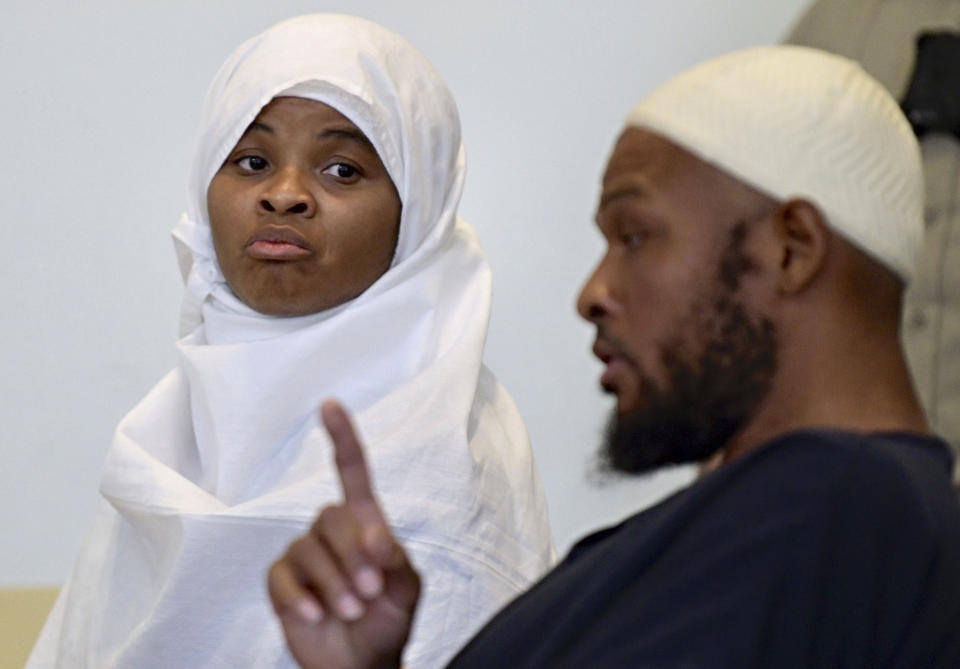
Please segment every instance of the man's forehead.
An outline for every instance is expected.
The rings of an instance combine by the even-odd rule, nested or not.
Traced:
[[[625,197],[649,198],[653,196],[669,181],[678,177],[685,180],[696,172],[709,166],[694,155],[661,136],[642,128],[629,127],[621,134],[607,163],[602,182],[602,192],[599,209],[613,201]]]
[[[607,165],[604,177],[605,180],[623,170],[640,168],[651,169],[662,169],[668,167],[675,169],[695,169],[700,166],[709,165],[692,153],[669,139],[645,128],[631,126],[623,130],[616,143]]]
[[[726,193],[737,198],[751,194],[760,197],[767,197],[722,167],[710,163],[684,147],[661,135],[641,127],[628,127],[621,134],[608,161],[602,182],[604,194],[610,191],[626,188],[625,181],[644,185],[644,191],[652,192],[669,185],[702,191],[713,191]],[[644,194],[637,190],[637,195]]]

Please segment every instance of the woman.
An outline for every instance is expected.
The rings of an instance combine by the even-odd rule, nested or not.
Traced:
[[[337,396],[355,413],[389,519],[420,569],[432,575],[405,660],[411,666],[440,666],[487,616],[542,572],[552,557],[545,505],[522,423],[510,398],[481,361],[490,304],[490,271],[470,227],[455,216],[466,168],[455,103],[434,69],[403,39],[367,21],[346,16],[314,15],[284,21],[240,46],[221,67],[207,95],[189,185],[188,212],[173,231],[185,280],[178,365],[121,421],[107,457],[101,487],[103,499],[90,536],[32,654],[28,667],[268,667],[292,665],[263,588],[264,573],[278,551],[306,528],[318,506],[339,497],[328,440],[313,416],[322,398]]]

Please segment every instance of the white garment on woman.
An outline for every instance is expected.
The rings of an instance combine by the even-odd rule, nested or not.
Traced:
[[[241,45],[220,69],[207,95],[190,182],[188,211],[174,231],[186,283],[178,364],[120,423],[107,456],[101,488],[104,500],[73,571],[44,629],[27,667],[177,667],[292,667],[267,597],[264,578],[269,564],[307,527],[319,506],[341,498],[328,438],[315,419],[316,406],[326,397],[338,396],[355,414],[384,510],[424,577],[425,588],[405,660],[411,667],[440,666],[487,617],[549,567],[552,554],[545,503],[523,425],[511,399],[481,362],[490,306],[490,271],[471,228],[456,217],[466,167],[455,103],[434,69],[403,39],[367,21],[345,16],[316,15],[287,20]],[[232,295],[215,260],[205,197],[210,180],[260,109],[277,95],[295,95],[325,103],[348,117],[374,144],[403,202],[398,244],[391,268],[360,297],[324,313],[294,318],[269,318],[251,310]]]

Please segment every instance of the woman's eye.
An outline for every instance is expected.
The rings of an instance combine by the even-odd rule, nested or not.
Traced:
[[[355,178],[358,174],[358,170],[349,164],[343,163],[335,163],[324,169],[322,174],[327,174],[340,179],[349,180]]]
[[[237,160],[236,163],[241,169],[252,172],[261,171],[267,167],[267,162],[263,157],[254,155],[255,156],[246,156]]]

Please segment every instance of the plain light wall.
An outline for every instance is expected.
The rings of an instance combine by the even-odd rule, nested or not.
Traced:
[[[0,302],[3,306],[0,498],[0,585],[63,582],[95,507],[100,467],[115,424],[174,363],[181,283],[168,233],[184,207],[186,175],[201,98],[218,65],[235,45],[280,19],[311,11],[337,11],[366,16],[400,33],[421,49],[446,77],[460,107],[470,170],[460,214],[476,227],[494,269],[495,293],[486,360],[516,399],[528,426],[548,497],[557,545],[562,552],[582,532],[626,516],[690,480],[689,469],[600,485],[588,474],[611,402],[597,387],[600,366],[589,353],[593,331],[574,314],[573,299],[603,248],[591,222],[603,164],[628,109],[657,83],[696,61],[739,47],[779,41],[809,0],[533,1],[328,1],[176,0],[159,3],[18,2],[5,7],[1,44],[0,189],[5,222]]]

